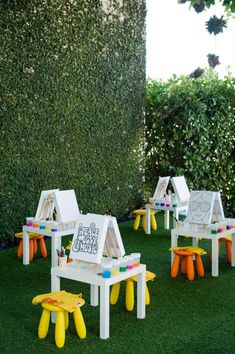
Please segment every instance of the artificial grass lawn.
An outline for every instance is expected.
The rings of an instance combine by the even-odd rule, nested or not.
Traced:
[[[1,299],[0,344],[0,353],[58,353],[107,353],[128,354],[183,353],[187,354],[194,353],[235,353],[235,269],[226,264],[224,246],[221,247],[221,252],[218,278],[211,277],[211,265],[209,260],[210,242],[206,240],[200,241],[200,246],[207,250],[209,254],[202,256],[205,270],[205,278],[200,278],[196,275],[195,280],[191,282],[180,273],[176,279],[170,279],[170,232],[162,229],[162,216],[157,213],[158,225],[158,230],[149,235],[145,235],[142,229],[133,231],[133,222],[126,222],[119,225],[126,253],[141,252],[142,256],[141,261],[147,265],[147,269],[157,274],[157,278],[152,282],[148,283],[151,300],[150,305],[146,307],[146,318],[142,320],[136,319],[136,305],[133,312],[127,312],[125,308],[124,284],[122,284],[118,303],[110,308],[110,338],[106,340],[99,339],[99,308],[89,306],[89,285],[67,280],[61,280],[61,290],[77,293],[82,293],[86,303],[82,308],[87,330],[87,339],[81,340],[76,336],[74,324],[71,316],[64,347],[59,350],[54,344],[54,325],[50,324],[49,333],[43,341],[37,337],[37,330],[41,312],[41,306],[32,305],[32,298],[39,294],[50,292],[50,257],[43,259],[38,255],[29,266],[23,266],[22,261],[16,257],[16,248],[0,251],[1,266],[0,279],[1,283],[0,292]],[[181,238],[181,245],[191,244],[191,239]],[[49,253],[51,240],[47,238],[46,242]],[[66,245],[64,237],[62,245]]]

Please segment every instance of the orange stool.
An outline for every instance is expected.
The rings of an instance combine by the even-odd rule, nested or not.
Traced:
[[[38,247],[37,246],[37,241],[39,241],[40,249],[41,256],[44,258],[47,257],[47,251],[43,235],[39,235],[34,233],[29,233],[29,244],[30,254],[29,258],[31,262],[34,256],[37,252]],[[22,257],[23,253],[23,232],[19,233],[16,233],[15,236],[20,239],[20,240],[17,252],[17,255],[20,259]]]
[[[196,267],[198,274],[200,277],[204,277],[204,269],[202,261],[200,255],[192,251],[185,250],[179,249],[174,249],[173,251],[175,254],[173,262],[171,269],[171,277],[174,278],[177,276],[179,268],[180,261],[180,257],[182,257],[181,266],[181,273],[183,274],[187,274],[188,279],[190,280],[194,280],[194,271],[193,256],[195,256],[196,262]]]
[[[141,216],[142,218],[142,225],[145,231],[146,227],[146,210],[144,209],[133,210],[132,214],[136,215],[135,221],[133,226],[134,230],[137,230],[139,227]],[[151,226],[153,230],[157,230],[157,223],[155,217],[156,211],[154,210],[150,210],[150,218]]]
[[[226,251],[226,261],[231,264],[232,252],[232,241],[228,238],[224,237],[226,238],[220,238],[218,244],[218,255],[220,252],[220,243],[225,243]],[[212,252],[210,252],[210,260],[212,260]]]

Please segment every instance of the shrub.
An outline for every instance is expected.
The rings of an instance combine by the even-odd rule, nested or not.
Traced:
[[[213,71],[207,70],[202,77],[195,79],[188,77],[174,77],[166,82],[148,81],[147,86],[146,131],[146,183],[148,190],[152,191],[159,176],[170,175],[185,175],[190,188],[199,190],[203,189],[221,191],[225,209],[229,213],[234,212],[235,202],[235,172],[234,149],[235,133],[234,129],[235,115],[235,78],[230,76],[220,79]]]
[[[143,158],[135,152],[140,148],[143,138],[143,115],[145,99],[145,2],[141,0],[124,2],[113,0],[109,2],[98,0],[91,1],[33,0],[25,1],[0,1],[1,20],[0,25],[1,36],[0,45],[0,95],[1,143],[0,148],[1,158],[0,211],[6,230],[12,233],[18,230],[24,222],[26,216],[35,214],[41,190],[54,188],[67,189],[75,189],[80,209],[84,212],[106,213],[111,211],[114,216],[123,215],[142,200],[142,190]]]

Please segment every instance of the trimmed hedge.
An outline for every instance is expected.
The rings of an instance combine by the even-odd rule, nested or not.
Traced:
[[[75,189],[80,208],[84,212],[106,213],[110,212],[115,216],[123,215],[142,201],[143,154],[139,153],[143,139],[143,117],[145,98],[145,0],[84,1],[72,0],[28,0],[22,1],[6,0],[0,2],[1,17],[0,22],[0,67],[1,171],[0,194],[1,235],[18,231],[27,216],[34,215],[41,191],[52,188]]]
[[[158,176],[171,175],[185,175],[190,188],[199,190],[203,189],[221,191],[224,204],[227,215],[231,215],[235,210],[235,151],[234,147],[235,137],[235,78],[230,76],[220,80],[215,72],[208,70],[201,78],[195,79],[188,77],[174,77],[166,82],[148,81],[147,86],[146,132],[146,184],[150,195],[156,185]]]

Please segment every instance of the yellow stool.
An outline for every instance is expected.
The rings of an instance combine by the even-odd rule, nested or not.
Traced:
[[[133,230],[137,230],[139,227],[141,217],[142,215],[142,225],[145,231],[146,227],[146,210],[144,209],[133,210],[132,214],[136,215],[136,216],[133,228],[135,229]],[[155,217],[156,211],[154,210],[150,210],[150,216],[151,226],[153,230],[156,230],[157,228],[157,223]]]
[[[69,323],[69,312],[71,312],[71,304],[64,302],[65,303],[56,300],[56,296],[53,296],[53,294],[66,293],[66,299],[68,299],[70,294],[71,295],[72,302],[75,297],[75,295],[64,292],[59,292],[57,293],[45,294],[45,296],[49,295],[52,297],[44,297],[40,295],[33,299],[33,304],[40,302],[43,309],[39,324],[38,331],[38,338],[43,339],[47,336],[49,328],[50,316],[51,312],[56,312],[55,333],[55,343],[58,348],[63,348],[65,341],[65,331],[68,327]],[[83,340],[86,336],[86,328],[82,313],[80,308],[85,302],[79,295],[79,304],[76,306],[75,302],[72,307],[72,311],[74,319],[76,331],[78,336]]]
[[[134,307],[134,282],[137,282],[137,275],[132,277],[125,280],[126,284],[126,289],[125,300],[126,308],[128,311],[132,311]],[[114,305],[115,304],[117,303],[119,295],[121,282],[114,284],[111,289],[110,298],[110,304]],[[148,281],[153,281],[156,276],[153,272],[146,271],[146,277],[145,298],[145,304],[148,305],[150,304],[150,296],[147,284]]]

